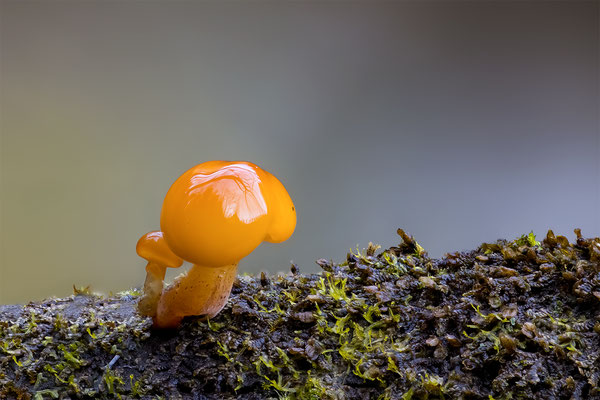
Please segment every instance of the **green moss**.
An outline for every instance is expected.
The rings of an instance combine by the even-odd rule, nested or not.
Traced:
[[[75,296],[26,305],[9,314],[0,307],[0,398],[185,398],[190,393],[202,393],[209,398],[248,398],[317,399],[360,398],[387,399],[442,399],[575,398],[600,399],[598,353],[600,346],[599,298],[600,290],[600,239],[584,239],[578,231],[576,244],[550,232],[541,243],[530,233],[514,240],[485,244],[472,252],[452,253],[439,260],[432,260],[413,238],[399,230],[403,243],[382,251],[370,243],[367,249],[351,251],[341,263],[319,260],[323,273],[303,276],[296,272],[269,277],[239,276],[226,309],[214,318],[187,318],[177,332],[152,332],[150,320],[137,315],[135,289],[107,298],[92,295],[90,289],[77,289]]]
[[[108,368],[104,369],[103,380],[105,384],[108,394],[118,396],[116,397],[121,398],[119,391],[119,387],[124,384],[124,379],[115,372]]]
[[[533,247],[536,246],[540,246],[541,244],[540,242],[536,240],[536,237],[532,231],[528,234],[521,235],[519,238],[514,241],[515,245],[520,246],[529,246]]]

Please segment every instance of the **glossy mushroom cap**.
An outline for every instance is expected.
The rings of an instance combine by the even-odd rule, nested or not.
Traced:
[[[281,242],[289,238],[295,229],[296,219],[295,208],[287,191],[276,177],[250,162],[210,161],[193,167],[176,180],[169,190],[164,201],[161,216],[161,227],[166,241],[173,252],[185,260],[198,265],[217,267],[234,264],[252,252],[262,241]]]
[[[142,236],[138,241],[136,247],[136,251],[139,256],[145,259],[149,262],[158,264],[167,267],[176,268],[181,266],[183,262],[181,258],[174,254],[168,246],[163,236],[163,232],[159,231],[152,231]]]
[[[265,193],[268,199],[269,208],[269,212],[271,216],[271,223],[264,240],[273,243],[279,243],[284,241],[291,237],[295,229],[296,223],[296,214],[295,207],[287,191],[279,180],[267,171],[261,170],[265,175],[264,179],[266,184],[270,189]]]

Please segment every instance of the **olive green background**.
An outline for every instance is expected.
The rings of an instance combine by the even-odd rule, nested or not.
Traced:
[[[474,247],[480,243],[531,231],[542,235],[549,228],[573,238],[572,229],[579,226],[588,236],[600,236],[599,105],[599,2],[333,2],[51,1],[1,1],[0,6],[1,217],[0,303],[26,302],[52,295],[67,296],[74,284],[106,292],[123,290],[143,282],[145,263],[135,255],[135,243],[142,234],[158,228],[161,202],[171,183],[187,168],[209,159],[250,160],[282,179],[298,209],[298,227],[290,241],[278,245],[264,244],[240,263],[240,271],[288,271],[290,259],[298,263],[301,272],[317,271],[314,260],[323,257],[341,261],[350,247],[365,247],[370,240],[388,246],[397,243],[396,227],[407,229],[433,256]]]

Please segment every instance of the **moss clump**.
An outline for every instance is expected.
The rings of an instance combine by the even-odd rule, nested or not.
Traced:
[[[301,275],[293,265],[290,275],[238,277],[226,308],[215,319],[187,318],[176,332],[151,332],[151,321],[136,314],[135,303],[139,293],[131,292],[108,298],[83,293],[64,299],[54,299],[22,306],[0,306],[0,398],[114,398],[367,399],[600,399],[600,238],[584,239],[578,230],[575,244],[551,232],[539,243],[531,233],[512,241],[499,240],[470,252],[454,253],[435,261],[407,234],[399,230],[403,243],[382,252],[375,245],[349,254],[341,264],[319,259],[321,274]]]

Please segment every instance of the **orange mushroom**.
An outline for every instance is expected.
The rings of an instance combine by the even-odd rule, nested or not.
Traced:
[[[161,227],[166,242],[174,254],[194,264],[187,273],[177,278],[171,286],[162,291],[153,325],[160,328],[177,327],[185,315],[206,315],[211,317],[217,314],[227,302],[237,271],[238,262],[250,253],[264,241],[276,243],[287,240],[293,233],[296,223],[295,207],[287,191],[278,179],[268,172],[249,162],[209,161],[193,167],[176,180],[165,197],[161,214]]]
[[[182,266],[183,260],[174,254],[167,245],[161,231],[152,231],[142,236],[137,243],[136,250],[137,254],[148,261],[146,268],[147,275],[144,285],[144,293],[138,303],[138,309],[141,315],[154,317],[156,313],[157,304],[163,289],[163,283],[167,267],[176,268]]]

